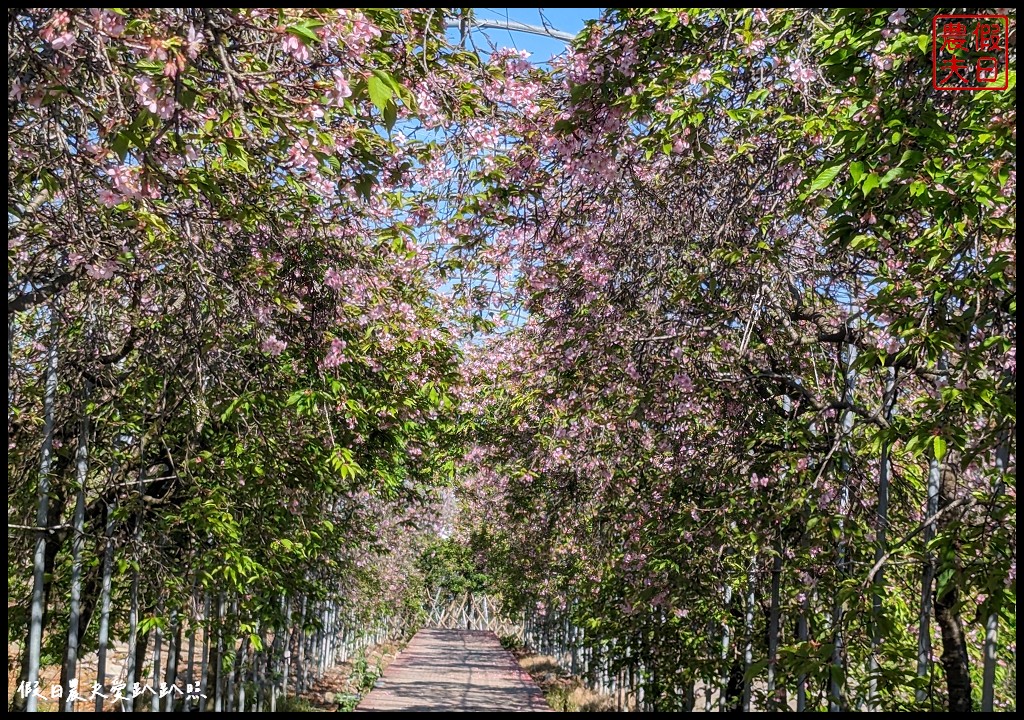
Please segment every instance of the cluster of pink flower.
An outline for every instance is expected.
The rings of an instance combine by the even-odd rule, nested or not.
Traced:
[[[168,94],[161,95],[154,79],[145,75],[135,77],[135,82],[137,93],[137,99],[140,105],[164,120],[168,120],[172,118],[177,107],[173,96]]]
[[[111,207],[120,203],[127,199],[156,198],[160,197],[160,191],[155,185],[143,180],[141,166],[117,165],[107,170],[107,174],[112,179],[113,189],[102,189],[99,193],[99,199],[104,205]]]
[[[276,336],[271,335],[264,340],[261,345],[262,351],[271,355],[276,356],[280,355],[287,347],[288,345],[287,341],[280,340]]]
[[[42,29],[39,34],[42,39],[50,44],[54,50],[59,50],[72,47],[77,41],[77,37],[74,31],[69,27],[70,21],[70,16],[68,12],[63,10],[55,13],[50,21]]]

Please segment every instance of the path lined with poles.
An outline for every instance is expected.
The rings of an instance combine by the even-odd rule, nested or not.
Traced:
[[[391,711],[476,711],[541,712],[550,711],[541,690],[521,668],[512,654],[502,647],[496,635],[489,631],[425,629],[418,632],[398,658],[388,666],[384,675],[357,707],[356,712]]]

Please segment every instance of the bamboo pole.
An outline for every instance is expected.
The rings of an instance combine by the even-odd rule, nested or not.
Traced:
[[[830,672],[829,711],[843,711],[845,703],[845,641],[843,628],[845,607],[838,599],[833,603],[832,620],[833,643],[832,668]],[[849,478],[851,470],[847,452],[844,452],[840,464],[840,471],[842,475],[838,517],[838,523],[840,534],[837,552],[837,568],[840,581],[846,576],[848,564],[847,549],[847,539],[845,533],[845,519],[849,512],[850,498],[850,485]],[[858,352],[856,345],[848,344],[845,352],[844,401],[848,406],[852,405],[857,376],[854,366]],[[854,424],[854,414],[851,409],[843,413],[841,424],[842,443],[846,444]]]
[[[57,335],[59,326],[51,311],[51,321],[53,338],[47,353],[47,365],[44,395],[44,410],[43,437],[37,495],[38,501],[36,519],[37,533],[33,557],[33,586],[31,598],[27,661],[28,668],[27,677],[28,688],[38,687],[40,670],[42,631],[45,597],[44,587],[47,534],[43,528],[48,526],[50,482],[54,428],[54,409],[57,384]],[[30,691],[26,700],[26,711],[31,712],[37,711],[37,698],[35,693]]]
[[[74,695],[71,691],[72,681],[77,678],[77,665],[79,646],[82,586],[82,553],[85,539],[84,530],[85,506],[85,497],[88,472],[88,455],[89,421],[84,407],[87,397],[87,389],[82,401],[82,413],[78,443],[75,456],[76,476],[78,487],[72,523],[72,557],[69,606],[68,637],[62,674],[62,711],[74,711]]]
[[[877,684],[879,667],[877,654],[881,639],[878,620],[882,613],[882,595],[884,591],[884,567],[880,567],[875,577],[872,600],[871,653],[868,665],[868,688],[867,711],[878,711],[878,688]],[[882,446],[880,456],[878,495],[876,515],[876,546],[875,561],[879,564],[887,551],[890,457],[890,445],[886,441]],[[896,390],[896,370],[890,367],[887,371],[887,377],[883,399],[885,420],[891,421],[895,402]]]
[[[107,655],[109,636],[113,562],[113,544],[114,512],[115,504],[105,506],[105,516],[104,549],[102,562],[101,603],[100,622],[98,632],[97,665],[97,682],[105,688],[107,684],[106,679]],[[101,712],[103,707],[103,698],[97,695],[94,708],[95,712]]]
[[[995,673],[997,661],[999,619],[997,612],[992,611],[987,615],[985,625],[985,638],[983,648],[983,670],[981,711],[986,712],[994,712],[994,699]],[[1009,454],[1010,450],[1008,440],[1004,439],[996,453],[996,463],[997,475],[993,489],[993,495],[997,498],[1004,492],[1004,485],[1002,476],[1006,473],[1009,463]]]

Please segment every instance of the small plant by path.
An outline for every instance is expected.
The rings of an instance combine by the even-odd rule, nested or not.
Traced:
[[[322,679],[307,692],[298,698],[290,698],[287,705],[281,707],[283,711],[300,711],[350,712],[354,710],[363,696],[373,688],[377,680],[402,649],[402,645],[395,643],[387,643],[366,649],[362,649],[347,662],[327,671]]]
[[[589,689],[581,678],[575,676],[559,665],[554,657],[536,653],[525,647],[517,638],[507,636],[500,638],[503,646],[514,654],[520,665],[531,677],[544,693],[546,701],[554,711],[565,712],[613,712],[617,710],[613,699]]]

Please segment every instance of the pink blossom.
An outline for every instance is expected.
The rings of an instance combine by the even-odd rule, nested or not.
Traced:
[[[324,367],[329,368],[337,367],[347,361],[344,351],[347,346],[345,341],[338,339],[334,339],[326,356],[323,363]]]
[[[744,54],[748,56],[760,56],[766,50],[766,40],[759,38],[752,40],[743,51]]]
[[[289,33],[285,37],[282,42],[283,50],[294,57],[301,62],[305,62],[309,60],[311,56],[309,51],[305,44],[296,36]]]
[[[162,119],[167,120],[174,116],[175,104],[172,96],[157,97],[157,87],[151,77],[144,75],[140,75],[135,78],[137,97],[139,104]]]
[[[120,195],[107,188],[102,188],[98,194],[98,198],[105,206],[110,207],[114,206],[120,203],[122,199]]]
[[[364,54],[372,41],[381,36],[381,32],[379,28],[367,19],[362,14],[357,12],[353,17],[352,27],[350,32],[345,35],[345,42],[352,51],[357,54]]]
[[[344,106],[344,99],[350,97],[352,93],[348,80],[340,70],[333,70],[334,84],[327,94],[329,102],[339,107]]]
[[[51,45],[56,51],[66,47],[70,47],[76,43],[77,39],[73,32],[69,31],[66,31],[55,37],[51,42]]]
[[[117,266],[113,263],[108,261],[106,262],[86,265],[86,272],[91,278],[99,280],[111,279]]]
[[[203,34],[195,28],[193,24],[190,23],[186,39],[186,52],[189,58],[195,59],[202,49],[204,42]]]
[[[874,47],[874,51],[870,57],[870,61],[873,67],[877,70],[888,70],[892,68],[893,64],[892,58],[884,54],[887,48],[886,43],[881,42]]]
[[[907,13],[906,8],[899,8],[888,17],[888,23],[899,26],[903,24],[906,20],[906,15]]]
[[[107,170],[108,175],[111,177],[115,190],[124,196],[131,197],[138,197],[140,194],[140,187],[138,179],[138,169],[125,165],[121,165]]]
[[[343,277],[333,268],[329,268],[325,274],[325,284],[335,290],[341,290],[343,283]]]
[[[302,138],[289,149],[289,154],[288,165],[293,168],[300,169],[306,169],[315,168],[318,163],[316,156],[312,154],[309,148],[309,141],[304,138]]]
[[[699,70],[691,79],[691,83],[698,84],[707,82],[711,79],[712,73],[710,69],[705,67]]]
[[[800,57],[789,63],[788,75],[793,82],[798,85],[805,86],[814,80],[816,76],[815,71],[804,63]]]
[[[110,37],[119,37],[124,31],[126,22],[125,18],[115,13],[98,8],[90,8],[89,12],[95,22],[100,33],[104,34]]]
[[[175,108],[175,103],[173,97],[169,96],[165,96],[157,101],[155,113],[158,117],[164,120],[169,120],[174,116]]]
[[[272,335],[264,340],[260,348],[265,352],[271,355],[276,356],[280,355],[287,347],[288,343],[285,341],[279,340],[276,336]]]
[[[676,374],[671,382],[671,386],[676,388],[685,393],[692,392],[694,387],[690,376],[684,372]]]
[[[426,128],[431,128],[443,125],[443,118],[441,112],[441,108],[435,100],[432,91],[426,87],[421,85],[415,89],[416,106],[417,106],[420,118]]]

